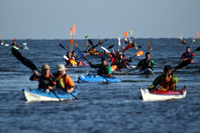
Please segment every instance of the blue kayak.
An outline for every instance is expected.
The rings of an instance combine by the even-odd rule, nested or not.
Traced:
[[[111,77],[109,78],[98,75],[91,74],[91,75],[82,76],[82,75],[78,77],[78,83],[90,82],[90,83],[105,82],[121,82],[121,79],[115,77]]]
[[[56,89],[55,94],[52,92],[51,91],[47,92],[47,90],[45,93],[44,89],[22,89],[22,91],[23,91],[26,98],[26,100],[30,102],[31,101],[59,101],[59,100],[55,95],[56,94],[60,99],[61,100],[73,99],[74,97],[75,95],[76,97],[78,92],[77,89],[73,89],[75,90],[70,94],[65,92],[61,90],[57,90]],[[72,96],[73,94],[74,96]]]

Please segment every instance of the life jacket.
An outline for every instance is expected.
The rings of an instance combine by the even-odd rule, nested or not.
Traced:
[[[98,75],[105,74],[109,74],[108,71],[108,67],[109,65],[104,66],[102,65],[98,70]]]
[[[160,86],[163,91],[171,90],[175,90],[176,88],[175,87],[175,83],[172,82],[170,78],[165,78],[165,75],[162,75],[161,78]]]
[[[67,91],[65,90],[67,85],[67,87],[74,86],[74,83],[68,82],[70,83],[66,83],[66,78],[69,78],[68,75],[65,74],[62,78],[61,78],[57,76],[56,79],[56,88],[62,89],[64,90]],[[73,81],[72,80],[72,82],[73,82]]]
[[[90,55],[95,55],[100,54],[98,52],[94,50],[91,50],[89,51]]]
[[[118,59],[116,64],[119,70],[120,69],[124,69],[126,66],[127,61],[122,60],[125,58],[122,59]]]
[[[43,75],[36,77],[36,80],[40,82],[39,83],[38,87],[41,88],[45,89],[49,87],[47,86],[52,86],[53,84],[57,84],[56,83],[50,75],[50,74],[47,76],[43,76]]]
[[[77,65],[77,62],[72,58],[68,58],[68,60],[66,60],[66,63],[69,64]]]
[[[141,66],[142,66],[141,70],[148,68],[149,64],[151,64],[151,59],[148,60],[150,61],[146,61],[146,59],[144,59],[143,61],[142,59]]]
[[[187,58],[192,59],[192,53],[190,52],[185,52],[184,54],[184,58]]]

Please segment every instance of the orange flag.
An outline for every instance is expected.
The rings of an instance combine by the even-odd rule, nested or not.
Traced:
[[[75,33],[75,24],[73,24],[73,26],[70,30],[72,31],[74,37]]]
[[[197,29],[197,37],[199,37],[199,33]]]
[[[123,32],[124,37],[125,39],[127,35],[129,30],[127,30],[124,34]]]
[[[73,39],[68,40],[70,41],[70,44],[73,44]]]
[[[86,43],[86,47],[88,44],[88,40]]]

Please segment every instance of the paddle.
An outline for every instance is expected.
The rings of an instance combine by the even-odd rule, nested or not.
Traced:
[[[171,74],[173,74],[175,71],[184,67],[191,63],[191,59],[188,59],[188,60],[181,62],[174,70]]]
[[[200,47],[196,47],[198,48],[194,51],[190,53],[193,53],[197,51],[200,51]],[[181,61],[183,59],[180,59],[180,60],[175,63],[177,63]]]
[[[12,48],[12,54],[26,66],[32,70],[34,73],[34,70],[36,70],[41,73],[40,69],[39,71],[38,69],[33,62],[32,62],[28,59],[22,56],[19,52],[19,51],[14,48]],[[60,102],[60,98],[55,94],[56,93],[52,91],[53,93],[59,100]],[[73,96],[70,92],[69,94],[71,94]],[[75,98],[77,99],[76,96]]]
[[[91,39],[88,39],[88,41],[93,47],[93,43]]]

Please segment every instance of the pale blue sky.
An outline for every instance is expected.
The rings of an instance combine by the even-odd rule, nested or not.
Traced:
[[[200,0],[129,0],[0,0],[1,5],[0,10],[1,21],[0,26],[0,34],[2,35],[1,39],[14,39],[12,38],[21,39],[70,39],[69,30],[75,22],[76,26],[76,30],[75,39],[83,39],[87,34],[91,38],[98,38],[98,35],[101,35],[101,38],[112,38],[123,37],[123,33],[127,30],[133,30],[133,34],[135,38],[160,38],[164,37],[169,38],[176,38],[183,33],[183,38],[196,37],[196,31],[200,29]]]

